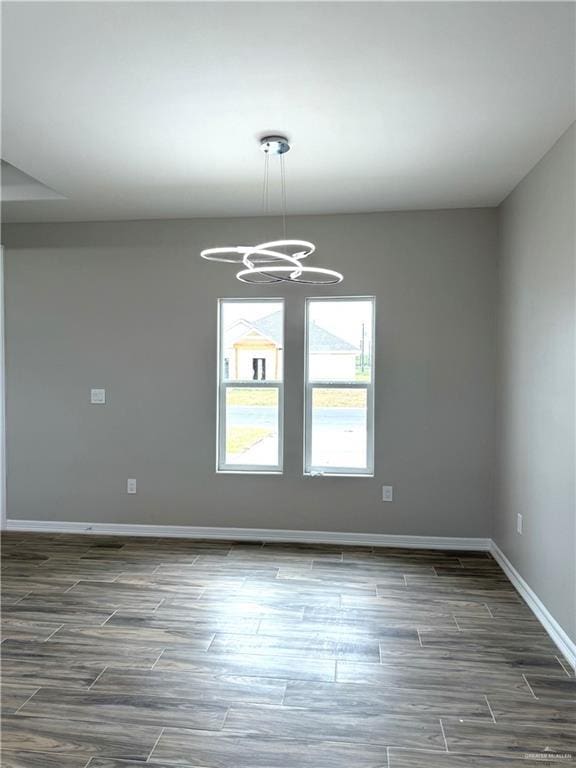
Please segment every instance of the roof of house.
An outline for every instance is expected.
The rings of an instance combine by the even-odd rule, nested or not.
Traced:
[[[312,321],[310,325],[310,351],[318,353],[321,352],[348,352],[358,354],[359,348],[346,340],[334,334]],[[279,345],[282,340],[282,312],[279,310],[275,312],[254,321],[243,321],[247,324],[269,338],[273,339]]]
[[[359,348],[346,340],[328,331],[319,325],[314,320],[310,324],[310,333],[309,344],[311,352],[342,352],[359,353]]]
[[[282,311],[279,310],[251,322],[252,327],[254,328],[264,335],[274,340],[279,345],[282,341]]]

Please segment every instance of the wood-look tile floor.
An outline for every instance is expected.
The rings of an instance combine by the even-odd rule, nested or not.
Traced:
[[[525,768],[576,764],[576,682],[575,675],[492,558],[484,553],[354,548],[12,533],[4,535],[2,566],[3,630],[3,688],[2,767],[13,768],[275,768]]]

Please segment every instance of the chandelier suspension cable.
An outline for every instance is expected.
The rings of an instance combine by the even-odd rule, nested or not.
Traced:
[[[267,215],[269,211],[269,154],[265,154],[264,163],[263,190],[262,188],[262,207],[265,215]]]
[[[286,195],[286,177],[284,157],[284,153],[279,155],[280,165],[281,187],[282,222],[283,236],[284,241],[287,239],[286,210],[287,210]]]
[[[276,246],[279,246],[282,242],[288,245],[287,236],[286,211],[287,210],[286,199],[286,176],[284,158],[285,151],[278,153],[279,162],[280,166],[279,170],[280,180],[280,200],[283,240],[277,241]],[[286,252],[280,252],[282,255],[282,260],[286,262],[294,264],[294,269],[289,276],[279,275],[275,276],[261,268],[260,273],[266,282],[280,282],[290,280],[295,277],[299,277],[302,273],[300,262],[298,261],[299,255]],[[267,215],[271,212],[270,199],[270,151],[265,152],[264,189],[263,191],[264,205],[264,214]],[[246,255],[243,257],[244,266],[249,267],[251,262],[247,260]],[[272,263],[278,260],[276,256]],[[241,273],[239,279],[243,279]],[[254,254],[248,254],[249,257]],[[271,256],[273,252],[269,252]]]

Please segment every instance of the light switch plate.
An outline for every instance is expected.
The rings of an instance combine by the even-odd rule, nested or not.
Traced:
[[[127,493],[130,494],[136,494],[137,490],[137,486],[136,479],[128,479],[127,482]]]
[[[387,502],[392,502],[393,500],[393,487],[391,486],[382,486],[382,501]]]
[[[104,388],[99,389],[94,387],[91,391],[91,398],[90,400],[91,404],[105,404],[106,400],[106,392]]]

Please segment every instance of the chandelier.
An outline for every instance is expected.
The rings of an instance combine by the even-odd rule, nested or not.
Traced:
[[[241,267],[236,276],[238,280],[251,284],[267,284],[285,282],[318,285],[336,284],[342,282],[343,276],[337,271],[321,267],[308,266],[302,262],[315,252],[315,244],[304,240],[286,239],[286,181],[284,156],[290,149],[290,145],[285,136],[268,136],[261,139],[260,147],[265,156],[264,169],[263,195],[264,213],[269,213],[270,166],[269,161],[270,156],[276,156],[280,164],[283,238],[254,245],[243,245],[209,248],[201,251],[201,257],[209,261],[233,264]]]

